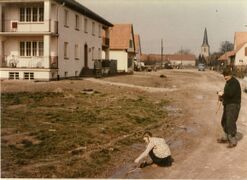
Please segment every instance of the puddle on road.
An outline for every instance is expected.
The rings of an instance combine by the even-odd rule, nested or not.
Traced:
[[[171,149],[177,149],[183,146],[184,144],[182,140],[174,140],[176,141],[172,141],[169,145]]]
[[[125,162],[124,164],[117,168],[113,174],[108,178],[127,178],[132,177],[132,178],[140,176],[139,172],[140,174],[142,171],[142,169],[138,168],[136,168],[136,164],[133,162],[127,162],[127,163]],[[145,149],[145,145],[140,143],[136,143],[132,145],[131,146],[132,149],[136,149],[141,152]]]

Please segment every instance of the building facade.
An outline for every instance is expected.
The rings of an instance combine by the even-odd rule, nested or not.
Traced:
[[[112,24],[77,2],[73,0],[20,0],[8,1],[2,0],[0,6],[1,21],[0,30],[0,37],[1,79],[28,79],[47,80],[79,76],[88,71],[94,69],[94,59],[101,58],[102,49],[107,50],[107,45],[103,46],[102,31],[109,31],[109,28]]]
[[[234,50],[230,51],[229,51],[225,53],[217,59],[225,65],[227,65],[239,67],[246,67],[247,65],[247,32],[236,32],[234,36]]]
[[[134,36],[133,25],[131,24],[114,24],[114,26],[110,28],[110,59],[114,59],[117,60],[117,71],[120,72],[125,72],[129,73],[134,71],[134,60],[136,53],[135,49]]]

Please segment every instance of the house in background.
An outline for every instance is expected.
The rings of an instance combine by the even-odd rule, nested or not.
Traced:
[[[235,51],[231,51],[227,52],[222,55],[218,58],[218,60],[220,63],[220,65],[225,67],[227,65],[234,65],[234,61]]]
[[[167,54],[163,55],[163,58],[162,58],[160,54],[143,54],[141,58],[142,62],[143,62],[148,65],[154,64],[160,66],[162,65],[160,64],[170,63],[173,67],[184,66],[195,66],[196,60],[196,59],[195,55],[191,54]],[[162,61],[163,60],[163,63]]]
[[[114,59],[117,60],[117,71],[120,72],[133,72],[134,70],[134,60],[136,53],[134,40],[134,36],[133,25],[131,24],[114,24],[114,26],[110,28],[110,59]]]
[[[247,66],[247,32],[236,32],[234,38],[234,49],[235,53],[234,60],[234,65],[237,66]]]
[[[112,24],[92,11],[85,7],[81,4],[74,0],[14,0],[10,1],[6,0],[1,0],[0,5],[0,50],[1,68],[0,66],[1,79],[30,79],[49,80],[59,78],[65,78],[83,75],[92,71],[94,67],[94,60],[102,57],[102,48],[107,52],[107,47],[103,42],[101,35],[102,31],[106,31],[106,35],[109,35],[109,28]]]
[[[134,63],[134,67],[136,71],[140,71],[142,68],[143,64],[141,62],[141,57],[142,53],[141,48],[141,43],[140,36],[139,34],[135,34],[134,37],[135,48],[136,54]]]
[[[141,46],[140,35],[139,34],[135,34],[134,37],[135,48],[136,56],[135,58],[137,62],[140,62],[142,51],[141,50]]]
[[[191,54],[173,54],[171,55],[165,55],[165,59],[171,63],[173,67],[174,66],[195,66],[196,60],[196,59],[195,55]]]
[[[234,66],[238,67],[247,66],[247,32],[236,32],[234,38],[234,49],[233,51],[229,51],[225,53],[217,59],[220,61],[222,65],[227,65]]]

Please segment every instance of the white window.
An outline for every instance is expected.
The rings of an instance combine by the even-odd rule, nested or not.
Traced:
[[[19,72],[9,72],[9,79],[19,79]]]
[[[98,30],[98,37],[101,37],[101,25],[99,23]]]
[[[33,80],[34,78],[34,73],[32,72],[24,72],[24,80]]]
[[[64,26],[67,27],[68,27],[69,14],[68,10],[65,10],[64,13]]]
[[[98,58],[101,59],[101,48],[98,48]]]
[[[35,42],[32,42],[32,54],[33,56],[37,56],[38,52],[37,54],[37,48],[38,50],[37,46],[37,42],[33,41]]]
[[[20,43],[19,52],[20,56],[43,56],[44,51],[43,46],[43,41],[21,41]]]
[[[25,21],[25,8],[20,8],[20,21],[23,22]]]
[[[84,32],[87,33],[87,19],[85,17],[84,22]]]
[[[38,8],[34,7],[36,8],[33,8],[32,14],[33,20],[34,22],[38,21]]]
[[[132,48],[133,46],[133,41],[131,40],[129,40],[129,48]]]
[[[95,33],[95,22],[92,22],[92,34],[94,37]]]
[[[68,42],[64,42],[64,59],[68,59]]]
[[[92,60],[94,60],[94,49],[96,48],[92,47]]]
[[[75,17],[75,29],[78,30],[79,30],[79,15],[76,14]]]
[[[31,56],[31,42],[26,42],[26,56]]]
[[[75,46],[75,59],[78,60],[79,58],[79,47],[77,43]]]
[[[39,44],[39,49],[38,53],[39,51],[39,56],[43,56],[44,54],[44,45],[43,41],[40,41]]]
[[[26,20],[27,22],[31,22],[31,8],[26,8]]]
[[[44,20],[44,8],[42,7],[21,7],[19,12],[20,14],[20,22],[38,22],[36,21],[43,22]]]
[[[20,56],[25,56],[25,42],[20,42]]]
[[[44,21],[44,9],[45,8],[41,7],[37,10],[39,10],[38,15],[39,15],[39,19],[38,17],[39,21]]]

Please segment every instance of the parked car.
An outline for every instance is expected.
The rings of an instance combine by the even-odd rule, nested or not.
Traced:
[[[205,64],[200,63],[199,65],[198,63],[198,71],[205,71],[205,67],[206,69]]]
[[[173,69],[172,64],[168,62],[169,63],[165,63],[165,69]]]

